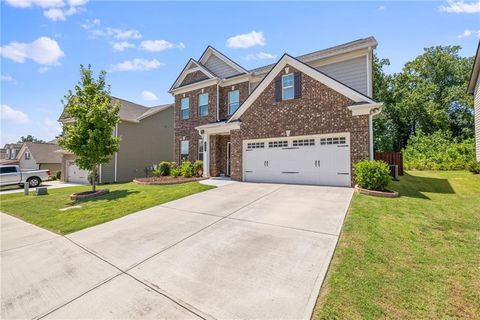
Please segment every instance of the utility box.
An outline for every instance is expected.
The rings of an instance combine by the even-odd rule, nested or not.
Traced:
[[[37,187],[36,190],[36,195],[38,196],[42,195],[46,195],[48,194],[48,190],[47,187]]]

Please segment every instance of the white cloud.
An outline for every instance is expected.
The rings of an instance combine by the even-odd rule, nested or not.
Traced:
[[[8,83],[16,84],[18,83],[16,79],[15,79],[11,76],[10,75],[2,74],[1,77],[1,81],[10,82]]]
[[[277,57],[276,55],[264,52],[258,52],[260,53],[250,54],[245,57],[246,60],[263,60],[274,59]]]
[[[458,38],[465,38],[469,37],[473,35],[477,37],[478,38],[480,38],[480,30],[474,30],[466,29],[462,34],[458,35]]]
[[[56,8],[51,8],[47,10],[46,10],[43,12],[44,16],[48,18],[53,21],[65,21],[66,19],[66,17],[62,9]]]
[[[263,34],[263,32],[252,31],[252,32],[246,34],[242,34],[231,37],[228,40],[227,38],[227,42],[226,46],[230,48],[247,48],[258,45],[264,46],[266,40]]]
[[[173,48],[178,48],[182,49],[186,47],[185,46],[183,42],[176,44],[170,42],[165,40],[146,40],[141,42],[140,47],[143,50],[153,52],[158,52]]]
[[[69,0],[66,2],[63,0],[6,0],[6,3],[13,7],[22,8],[39,7],[44,9],[44,16],[53,21],[65,21],[67,17],[78,13],[82,11],[82,6],[86,4],[89,0]]]
[[[48,71],[49,69],[48,67],[44,66],[40,67],[37,69],[37,72],[42,73],[44,73]]]
[[[43,121],[42,127],[43,133],[46,136],[50,137],[54,137],[60,134],[61,132],[61,125],[56,121],[48,117],[45,117]]]
[[[386,6],[382,5],[383,6],[379,6],[377,9],[377,11],[384,11],[386,8]]]
[[[442,5],[438,8],[441,12],[454,13],[476,13],[480,12],[480,0],[475,1],[471,2],[465,2],[462,0],[457,1],[455,0],[449,0],[447,5]]]
[[[123,29],[115,28],[108,27],[104,29],[93,29],[89,30],[90,34],[95,37],[102,37],[113,38],[121,40],[132,39],[138,39],[142,38],[142,37],[141,33],[137,30],[121,30]]]
[[[94,28],[96,26],[100,25],[101,21],[100,19],[96,18],[92,20],[88,19],[87,19],[84,24],[81,24],[81,27],[84,29],[88,30]]]
[[[142,99],[148,101],[153,101],[158,100],[158,98],[154,93],[150,91],[144,90],[141,94]]]
[[[59,59],[65,55],[56,41],[47,37],[41,37],[30,43],[13,42],[0,48],[0,55],[17,63],[24,63],[26,59],[31,59],[42,65],[53,65],[58,64]]]
[[[12,122],[18,124],[25,124],[29,122],[29,118],[28,115],[21,111],[17,110],[16,110],[5,104],[4,104],[0,106],[0,117],[2,121]]]
[[[125,41],[121,42],[115,42],[111,43],[113,51],[119,52],[123,51],[128,48],[134,48],[135,46],[134,44]]]
[[[162,64],[156,59],[149,60],[137,58],[132,60],[127,60],[117,64],[110,65],[108,69],[111,72],[134,71],[146,71],[159,68]]]

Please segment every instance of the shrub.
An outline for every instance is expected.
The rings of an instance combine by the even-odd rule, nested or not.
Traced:
[[[354,165],[356,180],[359,186],[366,189],[383,191],[385,190],[390,180],[391,180],[389,167],[387,163],[380,161],[363,160],[363,161],[358,162]]]
[[[472,161],[468,166],[468,170],[473,173],[476,174],[480,174],[480,161]]]
[[[181,165],[181,172],[182,176],[187,177],[187,178],[192,176],[193,167],[191,162],[189,161],[183,161]]]
[[[161,177],[162,176],[166,176],[170,175],[170,169],[171,165],[170,162],[162,161],[159,165],[159,169]]]
[[[170,170],[175,169],[179,169],[179,166],[177,162],[170,162]]]
[[[197,177],[201,177],[203,173],[203,161],[201,160],[196,160],[193,165],[193,169],[192,172],[193,176]]]
[[[157,168],[152,171],[153,175],[156,177],[157,177],[161,176],[161,172],[160,168],[157,167]]]
[[[461,170],[468,169],[470,163],[474,161],[475,148],[473,139],[467,139],[460,142],[447,134],[439,132],[430,135],[426,135],[420,132],[416,135],[411,137],[406,147],[403,151],[404,163],[405,170]]]
[[[179,169],[177,168],[173,168],[173,170],[172,168],[170,172],[171,176],[173,176],[175,178],[177,178],[180,174]]]
[[[54,175],[57,180],[60,180],[61,176],[61,171],[56,171]]]

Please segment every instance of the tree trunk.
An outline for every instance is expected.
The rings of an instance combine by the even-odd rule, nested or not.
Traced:
[[[92,191],[95,192],[96,190],[96,165],[93,166],[92,175]]]

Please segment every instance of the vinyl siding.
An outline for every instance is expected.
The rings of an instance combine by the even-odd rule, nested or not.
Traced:
[[[368,95],[367,65],[366,56],[363,56],[355,58],[322,66],[316,68],[320,71],[362,93]]]
[[[173,106],[142,120],[138,123],[123,122],[118,125],[118,134],[121,138],[120,147],[117,157],[117,182],[131,181],[136,178],[145,176],[144,167],[154,165],[162,161],[173,161],[173,123],[174,125]],[[102,177],[103,173],[104,168],[102,168]]]
[[[204,64],[207,69],[211,71],[217,76],[223,78],[229,77],[238,74],[239,72],[227,64],[219,58],[213,54],[210,55],[210,56]]]
[[[101,183],[110,183],[115,182],[115,172],[114,159],[115,155],[112,155],[112,156],[109,162],[105,164],[102,164],[101,171]]]
[[[30,160],[25,160],[25,151],[21,156],[19,160],[19,165],[22,170],[25,170],[29,169],[34,170],[38,170],[39,168],[39,167],[34,158],[32,154],[30,156]]]
[[[477,161],[480,161],[480,74],[477,79],[477,80],[474,92],[474,98],[475,120],[475,131],[476,151],[476,157]]]

